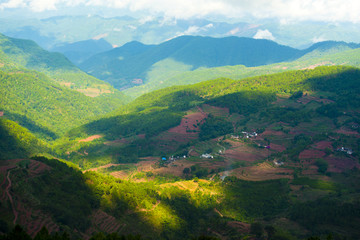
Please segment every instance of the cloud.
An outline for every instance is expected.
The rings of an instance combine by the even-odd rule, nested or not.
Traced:
[[[205,32],[214,27],[215,26],[211,23],[201,27],[195,25],[191,26],[188,27],[185,31],[181,32],[177,32],[175,36],[171,38],[167,39],[168,40],[172,39],[176,37],[187,35],[197,35],[203,33],[201,32]]]
[[[349,22],[360,22],[360,1],[350,0],[251,0],[156,0],[0,0],[0,9],[17,8],[28,8],[34,11],[40,12],[48,10],[55,10],[62,7],[101,7],[113,9],[119,9],[134,12],[145,12],[149,14],[157,14],[178,19],[184,19],[196,17],[204,17],[213,15],[234,18],[242,18],[246,16],[250,16],[258,18],[278,18],[284,23],[302,20],[327,21],[336,22],[336,21]]]
[[[266,39],[274,41],[275,39],[275,38],[270,31],[266,29],[264,30],[259,29],[256,34],[255,34],[253,38],[256,39]]]
[[[2,3],[0,5],[0,9],[13,8],[17,8],[24,7],[26,6],[23,1],[24,0],[9,0],[8,2]]]
[[[313,43],[324,42],[322,41],[327,41],[327,39],[321,36],[319,37],[314,37],[312,40]]]
[[[1,3],[0,4],[0,9],[17,8],[27,8],[34,12],[43,12],[49,10],[57,10],[57,6],[61,6],[72,7],[77,6],[81,4],[83,4],[88,0],[74,0],[70,1],[64,0],[8,0],[7,2]]]

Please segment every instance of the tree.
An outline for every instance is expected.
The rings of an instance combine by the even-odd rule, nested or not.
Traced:
[[[31,240],[31,238],[24,230],[21,226],[17,224],[14,228],[8,235],[8,240]]]
[[[254,222],[256,223],[252,223],[250,227],[250,233],[254,234],[257,238],[259,238],[263,235],[264,229],[262,224],[258,222]]]
[[[184,168],[183,171],[184,175],[185,173],[186,175],[190,173],[190,169],[188,168]]]
[[[266,226],[265,227],[265,231],[267,232],[268,238],[269,240],[273,239],[274,234],[275,236],[276,230],[273,226],[269,225],[268,225]]]
[[[51,237],[46,227],[44,225],[41,229],[36,235],[34,239],[35,240],[50,240],[51,238]]]
[[[326,160],[322,159],[317,159],[315,163],[315,164],[318,168],[318,172],[320,173],[324,173],[322,174],[326,173],[326,172],[328,168],[328,162]]]

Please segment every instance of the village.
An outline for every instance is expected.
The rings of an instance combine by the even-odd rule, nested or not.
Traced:
[[[191,150],[185,155],[173,155],[169,157],[165,156],[162,156],[160,161],[161,165],[167,165],[175,162],[175,161],[188,158],[190,155]],[[248,132],[242,131],[242,136],[231,134],[230,137],[231,139],[236,140],[254,138],[258,137],[258,133],[254,131],[255,132]],[[217,155],[221,155],[225,153],[226,148],[222,146],[224,149],[212,154],[207,152],[203,153],[199,156],[199,158],[206,159],[213,159]],[[266,146],[259,143],[258,142],[258,146],[261,147],[270,149],[270,146]],[[218,142],[220,139],[219,137]]]

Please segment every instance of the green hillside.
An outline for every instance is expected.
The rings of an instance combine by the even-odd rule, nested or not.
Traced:
[[[227,79],[219,79],[188,86],[181,86],[163,89],[141,96],[128,105],[120,108],[103,118],[70,131],[67,135],[70,139],[79,139],[94,135],[99,135],[103,137],[93,142],[79,143],[75,140],[72,144],[76,143],[73,148],[91,153],[86,161],[89,166],[95,166],[106,162],[137,161],[139,156],[167,154],[175,149],[171,148],[167,149],[166,145],[173,145],[179,152],[184,146],[179,142],[173,141],[169,142],[165,140],[160,144],[158,137],[163,132],[180,124],[183,117],[190,109],[198,107],[205,103],[215,106],[228,108],[229,112],[247,116],[246,118],[257,122],[258,114],[262,113],[261,118],[265,118],[264,122],[283,121],[293,124],[304,121],[314,114],[319,115],[313,108],[310,112],[307,110],[289,109],[290,114],[285,114],[286,110],[282,110],[271,105],[276,100],[278,95],[288,96],[300,91],[317,95],[317,91],[323,93],[338,104],[332,106],[336,112],[345,111],[349,108],[356,107],[359,100],[356,92],[358,91],[359,72],[356,68],[336,66],[338,67],[320,67],[313,70],[293,71],[278,74],[249,78],[238,81]],[[199,128],[200,136],[203,130],[204,139],[217,137],[209,134],[215,128],[227,125],[228,119],[216,119],[207,127]],[[129,139],[125,141],[132,144],[120,144],[118,148],[103,144],[107,141],[115,141],[120,139]],[[231,133],[231,128],[225,128],[216,134],[220,135]],[[61,147],[62,151],[67,152],[71,143],[67,142]],[[74,152],[69,158],[74,157],[78,160],[85,160]],[[236,121],[232,124],[243,126],[248,120],[243,123]],[[273,115],[265,112],[273,109]],[[143,139],[136,136],[145,135]],[[250,119],[249,114],[253,115]]]
[[[324,49],[323,46],[314,46],[317,48],[311,48],[309,52],[302,57],[294,61],[278,63],[259,67],[246,67],[242,65],[234,66],[228,66],[212,68],[202,68],[191,71],[185,66],[183,64],[168,60],[159,62],[153,66],[150,72],[148,72],[148,81],[143,85],[130,88],[123,91],[126,95],[134,97],[159,89],[177,85],[181,85],[192,84],[208,80],[224,77],[235,79],[241,79],[249,77],[288,71],[291,70],[297,70],[309,68],[314,68],[317,66],[345,65],[359,67],[360,65],[360,48],[352,49],[346,44],[338,43],[334,48],[333,44]],[[169,71],[169,69],[178,69],[178,71]]]
[[[0,117],[0,139],[1,137],[0,146],[0,160],[19,158],[24,158],[39,153],[47,152],[48,150],[45,143],[35,137],[32,133],[15,122],[8,120],[3,117]]]
[[[93,239],[104,239],[109,233],[116,232],[111,236],[113,240],[122,235],[139,234],[139,239],[205,239],[205,235],[213,239],[280,239],[299,240],[317,236],[325,240],[328,236],[340,239],[357,239],[360,235],[358,228],[359,158],[359,93],[360,69],[346,66],[324,67],[235,80],[222,78],[187,86],[178,86],[159,90],[141,96],[130,103],[79,127],[74,123],[75,127],[53,143],[51,153],[87,171],[82,173],[58,161],[39,158],[1,161],[0,176],[2,180],[0,204],[0,232],[10,234],[15,222],[20,224],[33,238],[43,225],[52,233],[66,231],[74,238],[87,238],[100,231]],[[4,158],[21,157],[14,154],[14,149],[24,149],[24,158],[29,153],[41,153],[42,149],[32,147],[38,144],[30,134],[10,121],[4,119],[1,127],[2,139],[9,144],[2,143],[0,147],[9,153]],[[20,80],[26,78],[28,85],[36,78],[38,87],[45,76],[26,73],[2,74],[7,86],[15,85],[24,88]],[[44,85],[35,91],[42,93],[46,88],[55,90],[57,96],[66,98],[69,90],[56,85]],[[91,101],[82,102],[83,94],[81,98],[71,100],[80,116],[82,108],[91,107]],[[51,114],[64,122],[68,114],[57,115],[55,111],[44,113],[43,118]],[[251,133],[256,131],[258,136],[246,138],[244,133]],[[341,151],[341,146],[353,150],[352,154]],[[52,91],[48,90],[49,102],[53,102]],[[17,129],[18,135],[11,135],[9,129]],[[26,99],[18,99],[25,102],[32,106],[33,102]],[[201,157],[205,153],[211,154],[213,158]],[[76,111],[64,106],[62,111]],[[39,105],[48,108],[57,106]]]
[[[39,137],[44,138],[53,139],[63,134],[68,130],[79,125],[87,122],[91,119],[97,118],[100,115],[111,111],[118,107],[123,103],[121,98],[117,99],[112,97],[102,96],[95,98],[88,97],[76,91],[61,86],[41,73],[40,72],[20,71],[8,73],[0,71],[0,91],[1,98],[0,111],[3,111],[5,117],[11,120],[16,121],[21,125],[27,128]]]
[[[4,35],[0,34],[0,63],[0,70],[5,71],[11,71],[14,69],[29,69],[41,72],[47,75],[60,84],[67,87],[78,90],[86,95],[92,96],[96,96],[108,93],[113,94],[115,98],[124,98],[124,96],[118,91],[108,84],[83,72],[73,64],[64,56],[62,54],[49,52],[38,46],[35,42],[28,40],[7,37]]]

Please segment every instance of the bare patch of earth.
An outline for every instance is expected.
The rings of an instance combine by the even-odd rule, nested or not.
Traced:
[[[230,175],[236,176],[237,177],[241,179],[252,181],[262,181],[266,180],[275,179],[285,178],[292,179],[293,177],[293,171],[292,169],[280,168],[272,166],[269,162],[264,162],[262,163],[254,166],[238,168],[231,171]]]
[[[326,155],[325,152],[319,150],[307,149],[309,150],[305,150],[300,153],[299,156],[300,159],[312,159],[321,158],[325,156]]]
[[[78,142],[90,142],[96,139],[102,138],[104,136],[100,135],[93,135],[89,137],[88,138],[79,140]]]
[[[360,168],[360,164],[354,159],[346,157],[341,158],[336,156],[329,156],[324,159],[329,163],[328,171],[331,172],[341,172],[355,168]]]
[[[332,144],[332,142],[328,141],[322,141],[318,142],[311,146],[314,148],[322,150],[325,150],[326,148],[333,149]]]

